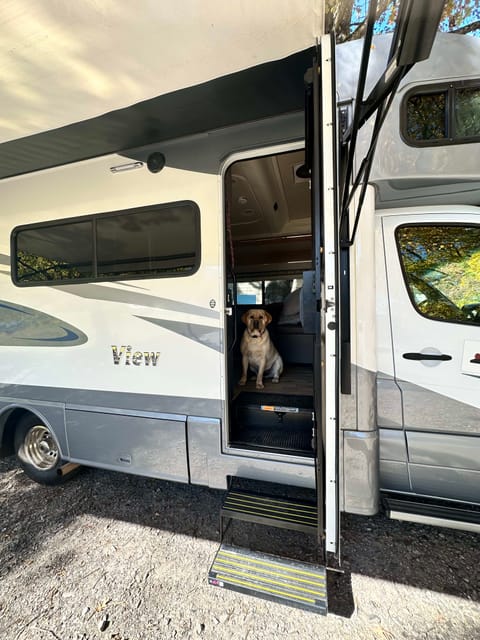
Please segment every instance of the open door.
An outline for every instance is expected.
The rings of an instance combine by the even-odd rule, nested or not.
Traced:
[[[318,536],[324,550],[325,560],[328,552],[338,556],[339,548],[338,450],[338,423],[337,419],[338,401],[337,329],[338,325],[337,302],[338,259],[337,166],[336,144],[335,45],[333,35],[325,35],[321,39],[312,71],[311,155],[312,213],[314,249],[314,275],[317,310],[315,345],[314,394],[316,421],[316,473],[318,516]]]

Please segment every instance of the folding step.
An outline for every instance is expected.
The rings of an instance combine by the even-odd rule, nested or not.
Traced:
[[[317,508],[315,503],[299,500],[260,494],[241,490],[230,489],[225,498],[220,513],[222,518],[235,519],[309,533],[315,533],[317,524]]]
[[[209,585],[224,588],[259,597],[325,615],[327,614],[327,596],[326,571],[323,567],[228,545],[222,544],[219,549],[209,572]]]

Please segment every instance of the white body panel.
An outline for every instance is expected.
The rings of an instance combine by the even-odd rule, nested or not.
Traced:
[[[156,394],[160,388],[164,395],[199,397],[217,399],[221,397],[219,344],[216,350],[145,321],[144,317],[212,327],[219,334],[222,302],[219,276],[218,197],[218,178],[214,175],[168,168],[158,177],[145,170],[120,175],[111,174],[109,167],[122,162],[120,157],[108,157],[34,175],[15,178],[2,185],[3,202],[10,215],[0,217],[1,254],[10,255],[9,240],[13,220],[15,225],[152,204],[190,199],[195,201],[202,212],[209,211],[211,215],[201,215],[202,262],[198,271],[187,278],[169,278],[55,287],[14,287],[7,272],[2,273],[2,300],[34,308],[80,328],[89,338],[85,344],[76,347],[73,359],[70,349],[52,348],[4,347],[0,367],[0,377],[5,383],[62,387]],[[113,365],[112,346],[131,345],[133,351],[160,352],[157,367]],[[206,377],[205,370],[218,373]]]

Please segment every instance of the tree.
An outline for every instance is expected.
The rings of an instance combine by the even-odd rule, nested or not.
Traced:
[[[480,230],[475,227],[452,225],[413,225],[400,227],[396,232],[396,236],[405,277],[418,309],[425,315],[436,319],[453,320],[478,324],[480,319]]]
[[[369,0],[326,0],[326,31],[334,30],[337,37],[337,42],[342,42],[362,37],[365,33]],[[446,0],[440,27],[442,31],[461,34],[470,34],[480,37],[480,0]],[[378,0],[375,33],[387,33],[393,31],[398,9],[399,0]]]

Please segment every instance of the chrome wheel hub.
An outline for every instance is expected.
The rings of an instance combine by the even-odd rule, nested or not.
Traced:
[[[28,463],[40,470],[46,470],[54,468],[57,463],[59,455],[59,451],[56,443],[49,430],[42,425],[38,425],[31,428],[26,435],[23,449],[24,457]]]

